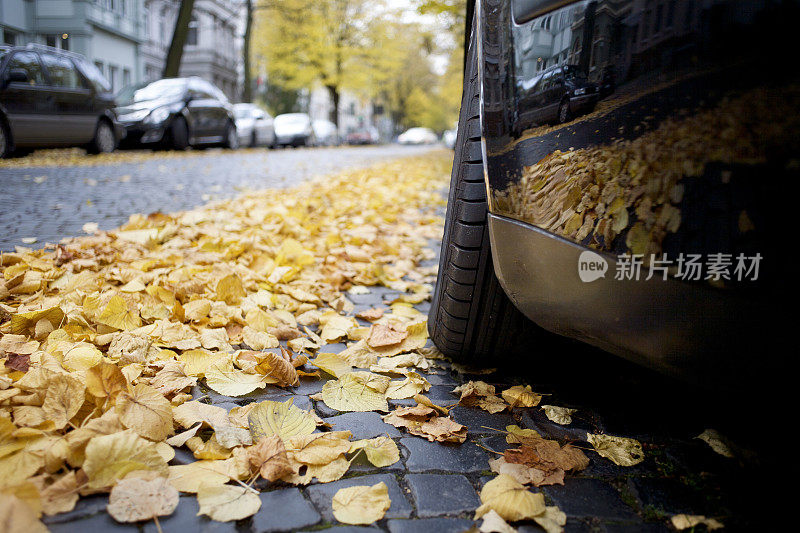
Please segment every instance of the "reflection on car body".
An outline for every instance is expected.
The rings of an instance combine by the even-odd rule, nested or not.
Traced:
[[[800,176],[800,143],[795,132],[800,124],[800,72],[795,54],[787,54],[800,18],[798,1],[582,0],[479,0],[476,5],[481,137],[486,184],[491,255],[498,281],[515,307],[543,328],[593,344],[663,371],[696,379],[746,377],[750,357],[781,336],[774,304],[781,292],[781,235],[789,223],[789,210],[776,206]],[[433,337],[444,351],[460,354],[462,338],[470,339],[470,314],[457,321],[432,311],[430,322],[444,321]],[[578,269],[580,254],[592,250],[609,266],[605,274],[589,282],[580,280]],[[445,290],[433,300],[451,316],[470,299]],[[456,262],[460,295],[479,294],[487,288],[472,286]],[[467,258],[443,248],[444,265]],[[700,261],[691,271],[688,259]]]

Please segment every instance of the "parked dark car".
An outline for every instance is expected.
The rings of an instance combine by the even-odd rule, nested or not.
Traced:
[[[518,95],[520,106],[519,126],[523,128],[533,124],[554,123],[564,123],[581,114],[591,111],[597,103],[598,93],[596,85],[589,82],[585,73],[576,65],[559,65],[550,67],[535,75],[531,76],[524,74],[517,79]]]
[[[183,150],[190,146],[220,145],[232,149],[238,148],[239,142],[231,105],[223,92],[210,83],[198,77],[167,78],[125,87],[116,95],[118,120],[125,126],[127,134],[121,146],[128,147],[152,146]]]
[[[532,353],[536,346],[551,346],[552,332],[579,340],[672,375],[707,384],[756,383],[784,375],[789,315],[779,303],[787,301],[786,287],[796,278],[786,259],[795,226],[794,187],[800,177],[800,70],[792,41],[800,19],[797,1],[756,2],[718,1],[643,2],[631,0],[480,0],[468,2],[464,88],[438,276],[428,323],[431,338],[443,353],[458,359],[491,363],[524,341],[529,358],[563,356],[543,347],[544,353]],[[573,105],[577,90],[592,82],[613,83],[613,92],[591,113],[579,116]],[[539,99],[521,82],[539,70],[559,77],[558,96]],[[557,109],[568,98],[570,113],[565,117]],[[546,124],[557,113],[562,124]]]
[[[85,146],[90,153],[109,152],[114,150],[123,131],[117,122],[114,110],[114,102],[108,82],[96,68],[81,55],[38,45],[30,45],[23,47],[0,47],[0,158],[33,148],[75,146]]]

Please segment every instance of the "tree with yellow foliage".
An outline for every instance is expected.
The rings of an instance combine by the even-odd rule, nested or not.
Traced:
[[[267,71],[271,78],[280,79],[287,89],[309,88],[318,83],[327,89],[333,104],[331,120],[338,125],[339,103],[342,90],[348,89],[369,96],[376,93],[396,60],[383,50],[384,23],[392,16],[380,0],[265,0],[258,4],[256,27],[254,34],[254,52],[265,60]]]

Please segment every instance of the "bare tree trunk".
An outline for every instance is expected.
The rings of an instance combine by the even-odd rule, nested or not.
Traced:
[[[250,53],[251,35],[253,19],[253,7],[252,0],[246,0],[246,26],[243,41],[243,68],[244,72],[242,97],[242,101],[249,102],[252,100],[252,87],[250,57]]]
[[[181,0],[181,3],[176,21],[170,46],[165,63],[162,77],[177,77],[179,73],[183,51],[187,36],[194,4],[194,0]]]
[[[328,89],[333,105],[333,107],[330,113],[330,120],[335,124],[338,130],[339,124],[339,116],[340,94],[337,86],[329,85],[325,87]]]

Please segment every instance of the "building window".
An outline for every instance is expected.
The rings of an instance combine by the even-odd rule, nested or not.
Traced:
[[[96,67],[100,72],[102,74],[105,76],[104,64],[102,61],[96,60],[94,63]]]
[[[17,37],[17,33],[7,30],[3,30],[3,44],[9,45],[13,46],[16,45]]]
[[[118,77],[117,75],[118,71],[118,67],[109,65],[108,70],[108,75],[109,81],[111,85],[111,92],[116,92],[118,88]]]
[[[159,42],[162,44],[166,44],[170,37],[167,34],[167,9],[165,6],[161,11],[159,19]]]
[[[125,87],[131,84],[131,74],[130,69],[126,68],[124,68],[122,74],[122,86]]]
[[[198,22],[196,18],[192,17],[190,21],[188,26],[188,30],[186,40],[186,45],[197,46],[198,42]]]
[[[150,20],[150,8],[146,6],[144,9],[143,22],[143,27],[145,38],[149,39],[151,35]]]

